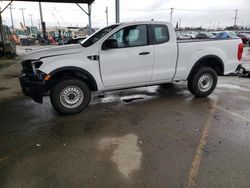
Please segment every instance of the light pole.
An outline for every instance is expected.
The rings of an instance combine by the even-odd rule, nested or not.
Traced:
[[[14,26],[13,17],[12,10],[16,8],[11,7],[13,6],[12,5],[11,3],[9,8],[10,10],[11,19],[12,25],[12,30],[14,34]]]
[[[120,21],[120,1],[119,0],[115,0],[115,5],[116,19],[116,23],[119,23]]]
[[[174,11],[173,12],[174,8],[171,8],[170,15],[170,23],[172,24],[173,13]]]
[[[236,9],[235,12],[234,23],[234,27],[236,27],[237,23],[238,13],[238,9]]]
[[[34,15],[30,14],[29,16],[30,16],[31,25],[33,28],[33,21],[32,16]]]
[[[26,26],[25,22],[24,13],[25,8],[20,8],[20,9],[22,12],[23,23],[24,27]]]

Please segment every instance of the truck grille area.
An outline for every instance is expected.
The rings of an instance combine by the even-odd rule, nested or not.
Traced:
[[[23,61],[22,64],[23,69],[23,73],[29,74],[27,73],[33,73],[33,70],[31,61]]]
[[[21,74],[24,75],[26,75],[24,76],[30,80],[34,80],[32,81],[38,80],[38,78],[35,73],[32,66],[32,61],[24,61],[21,63],[23,68]]]

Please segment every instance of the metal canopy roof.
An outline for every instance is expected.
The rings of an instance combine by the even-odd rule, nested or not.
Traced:
[[[91,4],[95,1],[93,0],[12,0],[15,1],[19,1],[34,2],[43,2],[58,3],[78,3]],[[7,0],[3,0],[1,1],[5,1]]]

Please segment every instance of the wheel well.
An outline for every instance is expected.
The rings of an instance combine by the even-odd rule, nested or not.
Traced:
[[[189,75],[189,77],[191,76],[194,71],[198,68],[203,67],[201,66],[206,66],[211,68],[215,70],[218,75],[220,76],[224,74],[224,67],[223,62],[219,57],[215,56],[211,56],[213,55],[209,56],[206,56],[197,61],[193,67]]]
[[[51,78],[49,82],[49,86],[50,88],[59,80],[69,78],[77,78],[85,82],[88,86],[91,91],[96,91],[98,90],[97,85],[95,80],[91,74],[84,70],[78,69],[63,69],[61,70],[57,70],[52,72],[51,74]]]

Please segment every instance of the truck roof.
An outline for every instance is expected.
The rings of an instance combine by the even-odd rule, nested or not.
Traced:
[[[134,21],[132,22],[122,22],[118,24],[122,25],[126,25],[139,24],[163,24],[168,25],[169,23],[170,22],[158,21]]]

